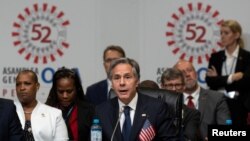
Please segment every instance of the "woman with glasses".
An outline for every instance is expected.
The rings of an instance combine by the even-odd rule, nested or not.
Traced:
[[[68,129],[69,137],[70,140],[79,141],[85,141],[90,140],[90,128],[92,121],[92,120],[94,113],[94,106],[85,101],[84,93],[79,76],[75,70],[62,67],[56,71],[53,77],[53,82],[46,104],[61,109],[63,113],[63,117],[66,123]]]

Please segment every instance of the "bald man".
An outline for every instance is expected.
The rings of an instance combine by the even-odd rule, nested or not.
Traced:
[[[198,85],[197,78],[198,77],[194,67],[193,64],[188,61],[184,60],[180,60],[175,64],[174,68],[178,69],[183,72],[185,83],[185,89],[183,94],[184,98],[184,104],[187,105],[189,100],[187,96],[191,96],[193,97],[192,101],[194,104],[194,108],[199,110],[201,114],[201,120],[200,124],[201,136],[204,140],[207,136],[208,129],[208,125],[212,124],[225,125],[227,119],[231,119],[229,110],[223,94],[216,91],[205,89]]]

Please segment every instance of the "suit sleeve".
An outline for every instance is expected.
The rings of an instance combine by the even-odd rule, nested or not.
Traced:
[[[68,140],[68,133],[66,125],[62,116],[62,113],[61,110],[56,118],[56,123],[55,136],[55,140],[66,141]]]
[[[92,100],[91,93],[91,88],[89,87],[87,87],[86,92],[86,98],[89,102],[90,101]]]
[[[217,72],[218,76],[206,76],[205,80],[206,80],[207,85],[211,88],[209,89],[217,90],[221,88],[226,86],[227,84],[227,80],[229,76],[228,75],[224,76],[221,76],[221,67],[223,67],[218,64],[218,60],[220,59],[218,55],[216,57],[216,54],[212,54],[210,59],[209,62],[208,68],[212,68],[212,66],[214,66]]]
[[[14,104],[12,102],[9,106],[9,117],[8,115],[9,119],[8,117],[9,121],[9,137],[10,141],[24,141],[24,135],[20,121],[16,112],[16,108]]]
[[[197,110],[193,110],[189,109],[189,111],[186,116],[185,118],[186,120],[184,127],[184,138],[188,140],[197,141],[198,141],[199,136],[200,134],[199,135],[200,117],[200,112]]]
[[[217,124],[221,125],[225,125],[226,124],[226,120],[229,119],[231,119],[229,109],[224,96],[222,95],[218,98],[219,100],[217,103],[216,108],[217,106],[216,111],[216,116],[217,114],[216,118]]]

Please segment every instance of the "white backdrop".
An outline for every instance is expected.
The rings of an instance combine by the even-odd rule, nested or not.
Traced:
[[[123,47],[128,57],[133,58],[138,61],[141,67],[141,80],[149,79],[158,81],[164,67],[170,67],[184,54],[186,59],[194,57],[193,61],[199,74],[200,83],[203,85],[205,70],[207,63],[205,56],[210,55],[211,49],[220,49],[216,46],[218,27],[217,22],[223,19],[236,19],[241,23],[244,33],[247,49],[249,49],[250,20],[246,15],[250,12],[248,0],[188,0],[178,1],[174,0],[78,0],[41,0],[37,1],[33,0],[0,0],[0,30],[1,34],[0,39],[1,44],[0,61],[0,76],[1,80],[0,85],[0,97],[15,99],[15,77],[20,69],[25,68],[31,68],[38,72],[41,87],[38,94],[38,98],[43,102],[47,97],[48,92],[51,85],[51,78],[53,73],[58,67],[65,66],[78,68],[85,89],[91,84],[105,78],[105,74],[102,62],[102,53],[106,46],[113,44],[119,45]],[[197,63],[196,56],[201,56],[202,63]],[[173,36],[166,36],[166,32],[172,32]],[[168,26],[168,22],[174,24],[174,27]],[[211,41],[212,45],[208,44],[206,47],[206,41]],[[170,41],[175,41],[175,44],[169,45]],[[38,57],[38,62],[34,63],[35,57]],[[197,40],[200,36],[203,40],[200,42]],[[192,49],[197,50],[201,52],[191,52]],[[175,55],[172,51],[179,49]],[[47,62],[44,63],[42,58],[46,58]],[[36,10],[34,4],[37,4],[38,10]],[[174,19],[173,13],[177,16]],[[51,56],[55,58],[53,62]],[[200,50],[202,48],[206,50]]]

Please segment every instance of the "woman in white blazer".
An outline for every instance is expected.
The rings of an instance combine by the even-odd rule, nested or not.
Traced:
[[[16,79],[16,90],[18,99],[15,103],[17,112],[23,128],[25,136],[26,141],[67,141],[68,139],[67,127],[63,119],[61,110],[51,107],[40,102],[36,98],[36,93],[40,85],[36,73],[30,70],[22,70],[18,75]]]

